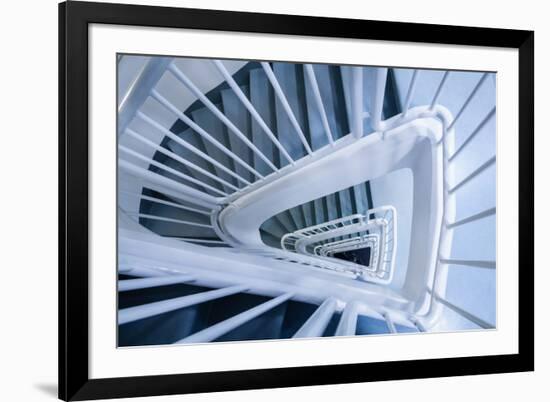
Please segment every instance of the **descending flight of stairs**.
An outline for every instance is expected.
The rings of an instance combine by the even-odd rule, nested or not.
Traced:
[[[280,240],[284,234],[310,226],[357,213],[362,213],[372,207],[369,182],[333,193],[286,211],[265,222],[261,229],[262,238],[269,246],[280,247]],[[280,103],[276,98],[264,72],[256,63],[249,63],[239,74],[241,88],[257,109],[261,116],[294,160],[305,156],[305,151]],[[311,94],[312,90],[305,79],[301,64],[272,63],[273,70],[313,150],[327,145],[327,139]],[[230,88],[222,84],[207,94],[212,101],[258,148],[278,169],[289,163],[265,135]],[[349,78],[345,69],[338,66],[314,65],[330,128],[336,140],[349,133],[348,115],[344,82]],[[244,161],[262,174],[269,174],[269,167],[241,141],[230,134],[225,126],[208,109],[198,102],[186,112],[196,123]],[[178,136],[252,183],[255,176],[200,136],[179,119],[171,129]],[[197,227],[182,227],[176,223],[142,218],[141,223],[153,231],[164,236],[194,238],[205,240],[220,240],[212,229]],[[142,200],[140,213],[158,215],[205,224],[209,223],[208,216],[192,211],[186,211]],[[219,168],[202,159],[172,140],[166,138],[162,145],[238,188],[242,183]],[[230,190],[225,186],[190,169],[158,151],[153,158],[157,161],[194,177],[219,190]],[[384,108],[384,116],[388,118],[399,112],[394,101]],[[180,181],[178,177],[152,166],[151,170]],[[392,87],[388,85],[388,98],[395,96]],[[150,196],[163,197],[154,192],[146,192]],[[201,243],[215,247],[218,243]],[[190,184],[193,188],[201,188],[197,185]]]

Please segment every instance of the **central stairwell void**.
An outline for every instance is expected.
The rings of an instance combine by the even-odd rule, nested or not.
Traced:
[[[118,63],[118,346],[130,346],[468,330],[496,328],[496,218],[495,73],[435,70],[122,55]]]

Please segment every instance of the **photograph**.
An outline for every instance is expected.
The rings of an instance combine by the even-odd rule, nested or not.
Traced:
[[[3,68],[2,240],[2,337],[0,402],[82,401],[189,402],[324,402],[420,399],[424,402],[536,401],[547,399],[550,359],[547,282],[545,221],[550,222],[549,158],[541,154],[550,149],[544,88],[550,88],[550,24],[542,2],[467,1],[451,7],[434,0],[379,2],[208,0],[33,0],[6,3],[1,26],[5,57]]]
[[[117,348],[253,341],[293,342],[305,338],[369,336],[422,336],[426,333],[497,330],[497,123],[497,72],[415,67],[414,58],[409,65],[391,66],[311,63],[307,61],[247,60],[147,54],[117,53],[112,68],[116,70],[117,160],[117,321]]]

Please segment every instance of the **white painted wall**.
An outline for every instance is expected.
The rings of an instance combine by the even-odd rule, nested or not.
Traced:
[[[2,222],[2,257],[3,279],[0,283],[0,303],[4,322],[17,323],[16,330],[0,332],[2,386],[0,396],[5,401],[54,401],[57,372],[57,229],[57,54],[57,1],[29,0],[24,2],[3,2],[2,8],[4,20],[0,27],[4,59],[0,66],[2,91],[3,131],[3,156],[0,160],[3,188],[13,191],[9,197],[0,197],[0,210],[7,211]],[[545,2],[530,0],[506,3],[494,0],[451,2],[443,7],[439,0],[394,0],[389,8],[386,2],[359,2],[351,0],[332,2],[281,0],[274,2],[261,2],[249,0],[166,0],[160,1],[146,0],[141,3],[282,13],[304,14],[355,18],[536,29],[536,157],[537,179],[536,206],[537,231],[536,250],[537,356],[535,373],[530,373],[328,386],[135,399],[130,401],[226,402],[335,401],[366,399],[392,400],[419,399],[440,402],[445,394],[445,401],[510,400],[545,400],[550,369],[550,348],[545,339],[550,330],[545,307],[550,305],[550,294],[546,289],[550,276],[544,252],[547,248],[545,227],[550,221],[548,209],[550,198],[545,171],[550,171],[550,159],[545,155],[550,146],[545,119],[549,104],[546,93],[550,87],[550,57],[547,50],[550,45],[550,33]],[[30,121],[36,125],[33,130],[21,129],[21,124]],[[28,163],[21,166],[21,153],[15,149],[24,150]],[[24,282],[25,288],[17,285]]]

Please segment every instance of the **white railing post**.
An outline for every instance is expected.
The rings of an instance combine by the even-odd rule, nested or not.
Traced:
[[[151,93],[151,97],[167,109],[173,113],[199,135],[223,153],[229,157],[258,178],[262,178],[262,176],[252,167],[214,138],[210,134],[177,108],[157,91],[152,89]]]
[[[237,175],[232,171],[215,159],[210,156],[204,152],[193,146],[173,133],[171,131],[140,111],[138,111],[136,115],[143,120],[161,132],[166,136],[183,147],[187,149],[196,155],[209,162],[219,169],[232,176],[250,185],[250,183],[241,177]]]
[[[494,207],[483,211],[467,217],[457,221],[450,223],[447,224],[447,228],[449,229],[470,223],[496,214],[496,207]]]
[[[172,236],[168,238],[170,238],[192,243],[213,244],[225,245],[226,243],[225,242],[221,240],[211,239],[193,238],[179,237],[172,237]],[[169,236],[165,236],[163,237],[167,237]]]
[[[489,112],[472,132],[462,143],[454,152],[449,158],[449,162],[452,162],[462,151],[475,137],[485,126],[491,119],[496,113],[496,107],[493,107]]]
[[[455,124],[462,115],[464,111],[470,103],[472,99],[473,99],[480,88],[489,75],[489,73],[484,73],[476,85],[463,105],[452,121],[447,128],[447,130],[449,130],[453,128]]]
[[[215,116],[221,120],[223,124],[227,126],[230,131],[234,134],[242,141],[274,171],[278,171],[277,167],[247,138],[245,134],[244,134],[211,102],[205,94],[201,92],[189,78],[180,70],[177,67],[173,62],[168,66],[168,70],[184,85],[212,112]]]
[[[371,95],[371,106],[372,110],[370,114],[371,116],[371,122],[372,128],[376,131],[383,131],[382,123],[382,117],[386,83],[388,70],[387,68],[377,68],[375,75],[375,88]]]
[[[496,160],[496,156],[494,156],[491,158],[464,178],[459,182],[449,189],[449,194],[452,194],[467,183],[474,179],[476,177],[494,164],[495,164]]]
[[[194,277],[190,275],[172,275],[168,276],[163,276],[153,277],[134,279],[120,280],[118,283],[118,292],[124,292],[134,290],[144,289],[149,288],[169,285],[183,283],[192,281]]]
[[[137,166],[123,159],[119,159],[118,164],[119,168],[133,176],[155,184],[162,188],[174,191],[178,198],[195,203],[196,205],[198,200],[202,206],[206,207],[213,208],[222,202],[223,198],[217,198],[203,192],[184,185],[176,181],[143,168]]]
[[[435,295],[435,299],[442,304],[463,317],[468,320],[474,323],[480,327],[484,329],[488,329],[495,328],[495,326],[489,323],[477,316],[463,309],[443,298],[436,294]]]
[[[145,156],[129,148],[122,145],[118,146],[119,151],[127,154],[132,156],[137,159],[141,160],[149,164],[172,174],[185,180],[200,186],[222,196],[227,196],[227,194],[220,190],[216,188],[202,182],[194,178],[179,171],[152,159]]]
[[[317,309],[313,314],[294,335],[293,338],[299,338],[318,337],[322,335],[329,323],[337,307],[337,300],[331,297],[325,300]]]
[[[496,269],[496,261],[482,260],[473,260],[451,259],[440,259],[441,263],[449,265],[457,265],[475,267],[479,268],[492,269]]]
[[[148,214],[144,214],[135,212],[125,212],[129,217],[134,217],[153,220],[168,222],[191,226],[201,227],[211,229],[213,227],[209,224],[205,224],[177,219]]]
[[[287,293],[280,296],[228,319],[198,332],[176,342],[174,343],[202,343],[212,341],[253,319],[285,302],[293,297],[294,293]]]
[[[433,110],[438,100],[444,86],[449,75],[449,71],[447,69],[444,74],[440,82],[435,94],[433,98],[430,106],[430,110]]]
[[[158,144],[157,144],[131,129],[127,129],[127,133],[134,138],[146,145],[193,170],[198,172],[207,177],[237,191],[239,190],[237,187],[218,177],[207,170],[191,162],[170,150]],[[233,172],[226,168],[231,173],[230,175],[239,181],[247,185],[250,183]]]
[[[122,325],[128,323],[190,306],[242,292],[248,289],[246,286],[238,285],[191,295],[180,297],[122,309],[118,313],[118,325]]]
[[[273,143],[290,164],[294,164],[295,162],[282,145],[272,131],[267,125],[256,109],[251,103],[220,60],[214,60],[213,62],[231,88],[246,108],[257,123],[267,135]]]
[[[391,332],[389,333],[397,333],[397,331],[393,322],[391,318],[388,313],[383,313],[385,314],[382,314],[384,318],[389,331]]]
[[[352,67],[351,93],[352,119],[352,132],[355,138],[360,139],[363,135],[363,114],[364,108],[363,103],[363,67]]]
[[[308,154],[312,155],[312,150],[300,126],[276,77],[268,62],[261,62],[262,67],[264,70],[273,88],[291,123],[298,135],[302,143]]]
[[[138,199],[147,201],[172,207],[184,210],[193,212],[204,215],[209,216],[211,212],[195,208],[169,201],[149,196],[142,194],[134,193],[123,190],[119,190],[119,194],[123,194],[138,198]]]
[[[355,336],[356,332],[358,313],[357,302],[348,302],[342,313],[339,323],[335,332],[335,336]]]
[[[407,116],[410,106],[414,92],[417,80],[418,72],[419,71],[415,69],[413,73],[406,97],[403,107],[403,119]]]

